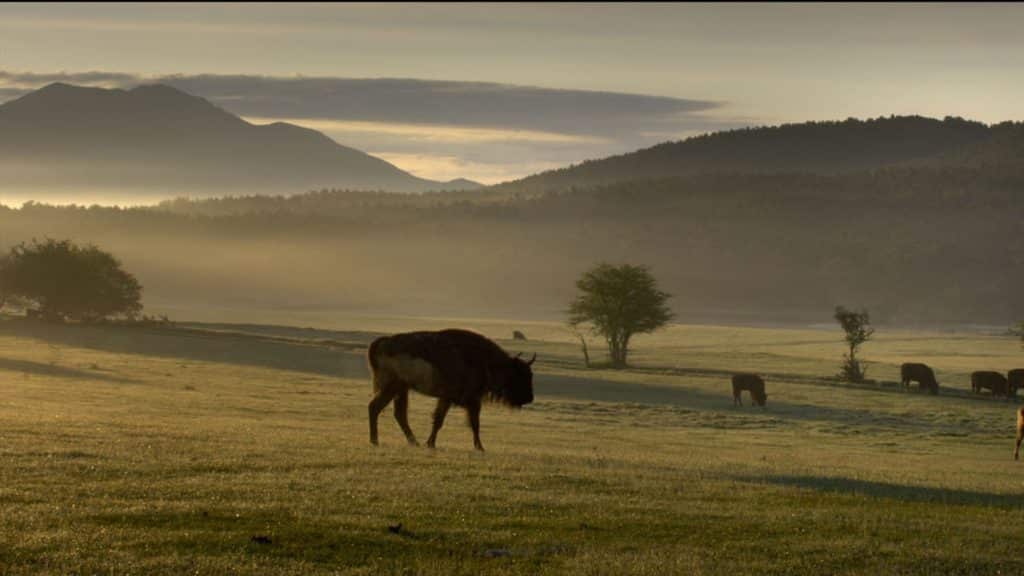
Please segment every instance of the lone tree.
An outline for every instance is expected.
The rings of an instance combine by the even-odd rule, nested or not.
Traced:
[[[857,311],[848,310],[841,306],[836,306],[834,317],[843,329],[845,333],[845,339],[849,347],[849,353],[844,355],[844,360],[841,370],[840,376],[846,380],[853,382],[861,382],[865,379],[866,369],[856,357],[857,350],[861,345],[869,340],[874,333],[874,329],[870,325],[869,313],[865,310]]]
[[[651,332],[665,325],[673,316],[666,303],[670,295],[657,289],[655,279],[645,266],[622,265],[618,267],[603,263],[584,273],[576,283],[579,293],[568,309],[568,324],[575,330],[585,324],[591,324],[591,331],[604,337],[607,341],[612,365],[619,368],[626,366],[629,342],[634,334]]]
[[[80,247],[68,240],[59,241],[48,239],[43,242],[33,240],[31,244],[22,243],[13,247],[5,257],[0,259],[0,298],[13,298],[37,307],[43,318],[52,321],[77,320],[83,322],[93,322],[115,315],[133,317],[141,311],[141,286],[135,277],[121,269],[121,264],[116,258],[92,245]]]

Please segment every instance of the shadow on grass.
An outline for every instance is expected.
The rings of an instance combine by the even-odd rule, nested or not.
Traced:
[[[13,359],[0,357],[0,371],[20,372],[26,374],[80,380],[94,380],[126,384],[139,383],[135,380],[112,376],[96,371],[88,371],[24,360]]]
[[[1016,495],[943,488],[911,486],[841,477],[785,475],[760,477],[742,476],[733,478],[739,481],[758,484],[766,484],[815,490],[823,492],[898,500],[904,502],[938,503],[954,505],[986,506],[1022,510],[1021,495]]]
[[[744,406],[733,407],[730,381],[723,378],[720,393],[676,385],[672,386],[616,381],[583,377],[537,374],[534,383],[535,392],[538,396],[580,401],[639,404],[685,408],[694,411],[713,412],[741,418],[746,415],[773,418],[783,420],[840,425],[845,434],[851,434],[881,429],[904,433],[953,434],[962,436],[974,433],[991,433],[990,429],[985,421],[944,423],[935,421],[932,413],[908,414],[891,414],[864,408],[848,408],[781,401],[769,392],[768,404],[764,408],[751,406],[748,395],[743,396]]]
[[[94,325],[62,325],[20,320],[0,321],[0,334],[39,340],[48,343],[121,354],[133,354],[186,360],[215,362],[303,372],[338,377],[363,378],[368,376],[365,359],[362,354],[349,352],[351,344],[340,345],[328,340],[302,340],[251,333],[202,330],[191,328],[146,328]]]
[[[338,378],[367,379],[369,375],[364,355],[365,343],[374,338],[372,333],[336,332],[309,329],[253,325],[192,325],[182,328],[145,328],[114,326],[55,325],[20,320],[0,321],[0,334],[37,339],[44,342],[124,354],[134,354],[194,361],[205,361],[309,373]],[[732,407],[730,371],[706,370],[631,368],[627,372],[644,375],[694,375],[722,377],[721,392],[693,388],[601,379],[601,372],[580,376],[563,376],[538,373],[535,378],[535,392],[538,396],[584,401],[644,404],[734,414],[768,415],[787,420],[818,422],[916,432],[935,431],[939,424],[922,416],[877,414],[869,410],[820,406],[781,401],[769,392],[768,408]],[[102,373],[83,372],[41,365],[29,367],[38,370],[64,370],[67,377],[104,379]],[[961,434],[985,430],[982,423],[957,423],[954,432]],[[870,386],[863,387],[897,394],[894,386]],[[840,388],[852,387],[818,379],[818,385]],[[775,375],[769,375],[769,389]],[[794,380],[779,374],[778,379]]]

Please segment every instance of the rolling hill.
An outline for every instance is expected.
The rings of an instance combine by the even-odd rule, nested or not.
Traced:
[[[1015,164],[1024,167],[1024,124],[1007,122],[990,126],[983,123],[952,117],[940,120],[918,116],[891,116],[876,119],[802,123],[724,131],[661,144],[626,154],[588,161],[561,169],[548,171],[497,186],[496,191],[532,193],[599,184],[721,173],[767,174],[792,173],[835,175],[907,165]]]
[[[130,90],[90,88],[54,83],[0,106],[0,198],[6,191],[22,194],[36,190],[42,193],[114,189],[138,194],[208,196],[242,193],[294,193],[323,188],[341,188],[414,192],[430,190],[472,188],[474,183],[461,180],[450,184],[418,178],[380,159],[339,144],[319,132],[286,123],[253,125],[203,99],[164,85],[144,85]]]

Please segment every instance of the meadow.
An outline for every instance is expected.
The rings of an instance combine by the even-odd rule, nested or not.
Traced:
[[[1001,334],[880,330],[862,350],[874,382],[855,386],[834,379],[844,348],[839,328],[797,329],[680,325],[635,340],[628,371],[584,367],[578,341],[558,323],[426,318],[357,318],[313,328],[233,324],[179,324],[176,328],[54,325],[0,319],[0,574],[974,574],[1024,574],[1024,464],[1012,461],[1015,402],[970,394],[969,372],[1024,367],[1020,341]],[[485,453],[476,453],[461,411],[452,410],[434,451],[407,446],[389,408],[381,416],[381,447],[368,443],[366,407],[371,395],[363,353],[368,342],[379,333],[450,326],[470,327],[498,340],[509,351],[537,352],[534,403],[518,411],[486,405],[481,418]],[[902,391],[894,382],[902,361],[924,361],[935,368],[941,387],[939,396]],[[729,373],[759,371],[767,380],[767,407],[732,406]],[[422,442],[428,432],[433,400],[413,394],[409,419]],[[590,340],[593,359],[603,361],[600,342]],[[530,341],[511,341],[512,329],[525,331]]]

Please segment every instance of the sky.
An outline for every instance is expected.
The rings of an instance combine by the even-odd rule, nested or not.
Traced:
[[[964,117],[989,123],[1024,119],[1019,95],[1024,93],[1024,4],[634,4],[206,4],[0,3],[0,102],[55,81],[113,87],[165,81],[257,123],[285,120],[320,130],[339,142],[383,158],[421,177],[443,180],[461,177],[492,183],[702,133],[745,126],[909,114]]]

